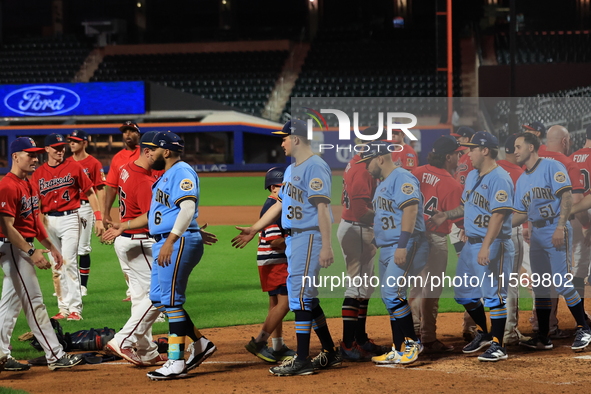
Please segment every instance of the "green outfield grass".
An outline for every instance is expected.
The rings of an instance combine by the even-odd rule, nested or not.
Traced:
[[[196,325],[200,328],[219,327],[248,324],[259,324],[263,322],[267,311],[268,296],[260,290],[256,259],[256,241],[251,242],[245,249],[237,250],[231,247],[230,241],[237,233],[233,226],[210,226],[210,230],[218,235],[219,243],[205,248],[205,254],[189,279],[186,307]],[[125,296],[126,285],[113,246],[104,246],[94,236],[91,271],[87,295],[84,299],[83,321],[75,322],[61,321],[65,332],[73,332],[83,329],[107,327],[119,330],[130,315],[130,303],[121,301]],[[218,178],[209,177],[201,179],[202,205],[261,205],[268,193],[263,189],[263,180],[255,177],[236,178],[232,177]],[[21,312],[11,342],[14,357],[22,360],[42,355],[27,343],[19,342],[16,337],[30,330]],[[58,312],[50,271],[37,270],[49,317]],[[323,291],[322,304],[327,317],[340,317],[343,291],[338,289],[329,294]],[[321,270],[321,275],[339,275],[344,269],[344,262],[336,236],[337,224],[333,224],[333,246],[335,254],[335,263],[327,269]],[[452,291],[447,289],[439,303],[441,312],[458,312],[464,309],[453,301]],[[369,306],[369,315],[385,315],[386,311],[377,291]],[[340,203],[341,178],[336,176],[333,185],[333,202]],[[457,258],[450,246],[448,275],[453,275]],[[167,333],[167,323],[155,323],[154,334]],[[531,299],[521,299],[521,308],[531,308]],[[293,320],[293,314],[289,313],[286,320]],[[458,330],[461,323],[458,318]]]

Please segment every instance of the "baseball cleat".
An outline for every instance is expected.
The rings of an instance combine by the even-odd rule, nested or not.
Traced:
[[[57,369],[70,368],[79,364],[83,361],[83,356],[79,354],[75,355],[70,354],[66,354],[56,361],[48,364],[48,368],[53,371]]]
[[[83,320],[82,316],[77,312],[72,312],[68,315],[67,320],[70,321],[78,321]]]
[[[284,344],[283,344],[281,349],[277,351],[273,350],[272,354],[274,358],[278,361],[284,361],[287,359],[292,358],[296,356],[296,352],[293,350],[289,348]]]
[[[391,350],[379,356],[375,356],[371,358],[372,361],[377,364],[399,364],[402,356],[402,352],[399,352],[392,346]]]
[[[498,343],[493,341],[488,349],[482,354],[478,358],[479,361],[487,362],[495,362],[500,360],[504,360],[508,358],[507,352],[505,347],[500,346]]]
[[[572,335],[571,334],[558,328],[554,329],[556,330],[551,330],[549,333],[549,338],[554,339],[563,339],[568,338]]]
[[[492,334],[488,333],[483,333],[482,331],[478,330],[474,339],[469,343],[462,349],[463,353],[469,354],[474,353],[487,346],[492,342]]]
[[[341,341],[340,346],[340,350],[341,358],[345,360],[354,362],[359,361],[367,361],[368,357],[366,353],[362,350],[356,342],[352,343],[351,347],[346,347],[345,343]]]
[[[8,359],[8,356],[6,355],[1,351],[0,352],[0,372],[4,370],[5,365]]]
[[[113,338],[106,344],[105,349],[111,353],[121,358],[122,358],[131,363],[138,366],[142,366],[142,361],[133,348],[120,348],[115,338]]]
[[[139,366],[145,367],[156,366],[160,366],[165,364],[168,360],[168,358],[166,354],[158,354],[158,356],[148,360],[142,360],[140,365]]]
[[[317,356],[312,359],[312,363],[314,370],[325,369],[327,368],[341,365],[342,359],[339,349],[335,347],[330,351],[323,349]]]
[[[404,341],[404,350],[401,355],[400,364],[409,364],[414,362],[417,360],[418,356],[424,349],[422,344],[418,341],[414,341],[408,338]]]
[[[523,339],[519,341],[519,345],[527,347],[531,349],[540,350],[548,350],[553,349],[553,345],[551,340],[547,337],[542,337],[537,335],[529,339]]]
[[[425,353],[439,353],[450,352],[454,350],[454,347],[449,345],[444,344],[444,343],[439,340],[436,340],[431,342],[425,343],[423,343]]]
[[[10,356],[9,355],[4,366],[4,370],[9,371],[26,371],[30,369],[31,365],[32,364],[23,364],[17,361],[17,360]]]
[[[188,345],[186,352],[190,354],[187,359],[187,372],[197,367],[213,354],[217,349],[215,345],[204,336]]]
[[[61,312],[60,310],[60,312],[52,317],[51,318],[56,320],[65,319],[68,317],[68,313],[66,312]]]
[[[579,327],[576,332],[574,341],[571,349],[577,352],[583,351],[585,347],[587,347],[591,341],[591,329],[586,330],[581,327]]]
[[[186,364],[184,359],[180,360],[169,360],[160,368],[154,371],[148,372],[147,375],[151,380],[163,380],[174,379],[183,377],[187,376],[187,369]]]
[[[257,357],[264,361],[271,363],[276,363],[277,359],[273,355],[272,351],[267,346],[266,342],[261,342],[259,343],[255,342],[254,338],[252,338],[247,345],[245,345],[246,350]]]
[[[286,360],[280,365],[275,367],[271,367],[269,370],[270,373],[277,376],[286,376],[305,375],[309,375],[314,373],[314,369],[313,365],[311,361],[307,359],[303,361],[299,360],[296,356]]]
[[[362,345],[358,344],[359,348],[364,351],[367,355],[368,357],[373,356],[378,356],[389,352],[391,348],[388,346],[383,346],[375,344],[375,342],[371,339],[367,339],[367,341]]]

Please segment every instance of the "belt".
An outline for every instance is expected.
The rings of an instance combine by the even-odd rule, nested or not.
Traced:
[[[88,200],[80,200],[80,204],[82,205],[86,205],[90,203],[89,202]]]
[[[532,225],[537,228],[541,228],[544,227],[549,224],[553,224],[555,219],[557,219],[557,217],[552,217],[554,218],[543,219],[532,222]]]
[[[52,211],[47,213],[48,216],[59,217],[68,215],[73,214],[78,212],[78,209],[74,209],[76,210],[60,211],[62,212],[56,211]]]
[[[344,222],[354,225],[362,227],[372,227],[372,225],[359,222],[347,220],[343,219]]]
[[[125,233],[125,232],[120,235],[127,238],[131,238],[133,240],[143,240],[151,238],[151,235],[148,233],[141,233],[133,234]]]
[[[159,234],[157,234],[153,235],[153,237],[156,242],[160,242],[160,240],[165,239],[170,235],[170,231],[169,233]],[[198,230],[187,230],[187,232],[191,233],[195,233],[200,231]]]
[[[484,237],[468,237],[468,242],[471,244],[483,243]],[[511,237],[509,236],[508,236],[503,235],[499,236],[495,239],[500,239],[504,240],[511,239]]]
[[[313,227],[312,227],[300,229],[284,229],[284,231],[288,236],[292,236],[296,234],[308,231],[319,231],[319,227],[317,226]]]
[[[0,242],[9,243],[10,243],[9,239],[8,238],[4,238],[0,237]],[[24,240],[29,243],[30,243],[34,241],[34,238],[32,237],[28,237]]]

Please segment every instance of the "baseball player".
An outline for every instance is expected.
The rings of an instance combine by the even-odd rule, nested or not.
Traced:
[[[519,292],[519,286],[509,286],[507,290],[507,297],[506,301],[507,313],[507,319],[503,341],[506,346],[511,345],[518,345],[523,336],[518,329],[518,324],[519,316],[518,312]],[[518,179],[523,172],[523,169],[517,165],[514,153],[515,149],[514,143],[516,138],[516,133],[508,137],[505,142],[505,160],[497,160],[497,164],[508,172],[515,187]],[[523,238],[521,225],[512,229],[512,239],[515,250],[513,265],[511,272],[520,274],[524,257],[524,246],[525,242]]]
[[[455,133],[451,133],[450,135],[456,138],[456,139],[460,144],[470,142],[471,139],[475,132],[472,128],[466,126],[462,126],[457,129]],[[460,156],[463,156],[470,149],[466,147],[462,147],[462,149],[460,152]]]
[[[546,128],[543,123],[538,121],[535,121],[530,123],[522,125],[524,132],[528,132],[534,134],[541,142],[545,138]],[[539,149],[538,154],[540,154],[546,150],[546,145],[541,144]]]
[[[141,131],[138,125],[131,121],[125,121],[119,128],[122,134],[124,148],[115,154],[111,160],[109,171],[105,183],[107,185],[105,193],[104,207],[103,214],[105,223],[109,226],[112,225],[111,210],[117,194],[117,184],[119,177],[119,169],[125,164],[131,161],[137,160],[140,154],[139,144]],[[129,287],[127,291],[127,297],[122,301],[131,301]],[[126,282],[128,282],[126,275],[125,277]]]
[[[56,319],[81,320],[82,302],[77,257],[80,228],[80,222],[78,210],[80,206],[80,193],[84,193],[88,198],[95,217],[95,232],[99,237],[104,230],[99,204],[90,179],[78,163],[70,160],[64,160],[64,156],[66,141],[62,135],[53,133],[45,137],[45,149],[48,155],[48,161],[42,165],[33,173],[31,181],[40,195],[41,212],[46,215],[48,235],[50,240],[62,253],[64,260],[64,265],[60,269],[52,268],[59,273],[61,294],[58,294],[58,301],[59,313],[52,318]]]
[[[451,210],[459,205],[463,188],[452,176],[453,172],[457,166],[459,154],[464,149],[453,136],[443,136],[435,141],[432,152],[427,156],[429,164],[415,169],[411,173],[420,181],[420,188],[423,198],[423,216],[426,221],[438,211]],[[426,352],[451,352],[454,348],[441,342],[436,336],[436,321],[438,312],[439,300],[443,287],[432,288],[429,283],[423,287],[415,286],[410,293],[412,315],[415,322],[415,331],[420,333],[420,337]],[[447,235],[451,232],[452,222],[448,220],[438,227],[430,229],[426,233],[429,246],[429,253],[426,265],[421,274],[425,281],[428,273],[435,275],[446,271],[448,251]]]
[[[415,333],[410,306],[407,301],[406,292],[408,284],[400,284],[399,278],[418,274],[424,267],[428,254],[428,244],[424,234],[425,228],[423,217],[419,212],[419,206],[423,206],[418,180],[410,173],[394,163],[390,151],[393,145],[387,141],[377,141],[369,144],[369,149],[361,154],[361,158],[356,164],[363,164],[374,179],[384,179],[377,187],[373,200],[373,222],[376,246],[380,248],[379,274],[382,285],[382,299],[390,315],[393,343],[391,351],[371,358],[377,364],[408,364],[416,361],[423,348]]]
[[[257,255],[257,262],[262,290],[269,293],[269,312],[257,338],[253,338],[245,347],[251,353],[265,361],[270,362],[282,361],[289,357],[293,357],[296,353],[285,345],[282,336],[282,323],[283,319],[289,311],[289,302],[286,282],[288,274],[287,267],[287,257],[285,253],[285,237],[283,228],[280,219],[260,231]],[[278,195],[283,183],[284,169],[276,167],[269,170],[265,177],[265,187],[271,194],[265,202],[260,214],[261,218],[266,212],[278,199]],[[273,348],[267,348],[267,340],[272,337]]]
[[[400,130],[392,130],[392,140],[388,141],[402,146],[402,150],[399,145],[392,154],[393,161],[396,165],[408,170],[412,170],[418,166],[418,157],[416,153],[413,148],[409,145],[405,143],[404,138],[404,133]]]
[[[150,287],[150,299],[154,307],[159,311],[165,312],[169,320],[168,361],[160,368],[147,374],[150,379],[155,380],[173,379],[186,376],[188,371],[198,366],[216,350],[215,346],[200,333],[183,307],[188,277],[202,257],[204,243],[208,244],[209,234],[202,231],[197,224],[199,192],[199,180],[195,171],[180,158],[185,143],[177,134],[160,132],[155,134],[152,143],[144,143],[155,148],[150,153],[151,168],[157,171],[165,170],[164,174],[153,184],[150,208],[148,213],[113,226],[118,229],[116,233],[110,229],[111,233],[118,235],[123,231],[142,228],[148,225],[149,232],[154,238],[155,242],[152,247],[154,258]],[[194,341],[187,347],[188,359],[184,360],[185,340],[186,335]]]
[[[588,230],[591,228],[591,223],[587,223],[581,224],[587,219],[588,221],[590,211],[584,212],[576,217],[584,221],[570,221],[573,227],[573,251],[574,263],[572,272],[574,276],[573,280],[573,284],[581,296],[581,300],[584,307],[585,293],[585,285],[584,281],[585,277],[589,276],[589,272],[591,257],[591,231]],[[584,195],[591,194],[590,186],[591,184],[591,124],[586,129],[586,141],[584,146],[569,157],[579,168],[581,172],[584,191]],[[591,320],[588,314],[586,313],[588,325]],[[573,205],[575,203],[573,194]]]
[[[563,295],[570,310],[577,323],[575,339],[571,348],[576,351],[582,351],[591,341],[591,331],[585,320],[585,313],[578,293],[568,282],[567,270],[570,265],[572,241],[572,228],[568,220],[572,205],[571,181],[563,164],[555,160],[543,159],[538,156],[540,141],[533,133],[520,133],[515,142],[515,155],[518,165],[525,165],[527,169],[517,182],[514,204],[515,214],[513,220],[513,227],[528,220],[532,223],[532,229],[530,243],[530,261],[533,274],[539,277],[541,281],[532,283],[539,326],[537,335],[526,341],[521,341],[520,344],[533,349],[552,349],[553,345],[549,336],[549,322],[551,310],[550,288],[554,287],[559,294]]]
[[[566,156],[570,148],[570,136],[567,129],[558,125],[550,127],[547,131],[547,145],[545,149],[539,152],[539,156],[543,158],[548,158],[559,161],[566,167],[568,175],[571,180],[572,186],[572,193],[573,205],[582,200],[585,189],[584,187],[583,176],[579,168],[571,159]],[[550,320],[550,331],[549,335],[551,339],[558,339],[570,337],[569,333],[562,330],[558,327],[557,308],[558,310],[558,299],[555,290],[552,288],[552,308]],[[570,222],[573,227],[573,243],[576,238],[578,242],[578,252],[581,248],[582,238],[582,229],[581,222],[586,226],[591,225],[588,215],[581,213],[576,215],[577,219]],[[577,287],[577,291],[584,288],[584,277],[573,281],[573,285]],[[537,315],[534,307],[534,312],[530,320],[535,329],[537,325]],[[574,260],[573,266],[577,266],[578,260]],[[578,253],[574,257],[580,257]]]
[[[364,167],[355,165],[362,157],[357,153],[348,164],[343,175],[343,188],[341,203],[343,208],[341,220],[337,231],[337,235],[346,264],[347,274],[350,278],[372,277],[374,273],[374,257],[377,250],[373,242],[374,237],[372,200],[376,186],[376,180],[368,173]],[[384,349],[369,339],[366,330],[366,318],[369,300],[373,292],[373,287],[364,282],[362,286],[355,286],[352,280],[345,292],[345,296],[342,306],[343,332],[343,340],[340,345],[342,358],[351,361],[363,361],[368,360],[373,356],[384,354]],[[376,134],[378,127],[371,127],[364,130],[364,134]]]
[[[83,167],[84,171],[91,179],[100,207],[104,207],[104,189],[105,175],[101,163],[95,158],[87,153],[88,141],[88,134],[83,130],[74,130],[71,135],[67,137],[73,155],[68,159],[75,161]],[[79,214],[80,220],[80,236],[78,248],[80,279],[82,296],[87,296],[87,287],[91,263],[90,254],[92,250],[91,243],[92,229],[94,225],[94,216],[88,199],[84,193],[81,193]]]
[[[332,214],[330,206],[331,180],[331,171],[327,164],[318,156],[313,154],[307,135],[307,124],[300,120],[291,120],[285,124],[281,130],[273,133],[283,137],[282,146],[286,155],[294,158],[295,162],[288,167],[284,175],[284,184],[280,192],[278,201],[250,228],[236,227],[241,233],[232,240],[232,246],[242,248],[261,230],[281,217],[281,221],[288,235],[286,242],[286,253],[288,260],[288,274],[287,283],[290,309],[294,311],[297,342],[297,356],[285,361],[282,365],[270,368],[270,373],[278,376],[301,375],[313,374],[315,370],[341,365],[342,360],[339,349],[335,347],[327,325],[323,310],[317,297],[318,289],[312,285],[312,279],[317,277],[321,267],[329,267],[333,261],[333,253],[331,243],[331,232]],[[310,362],[309,357],[310,334],[312,325],[322,345],[322,352]]]
[[[139,229],[123,231],[115,240],[114,245],[116,253],[123,271],[127,275],[131,296],[132,307],[130,317],[124,326],[106,345],[111,352],[138,366],[149,366],[162,365],[168,358],[159,354],[157,345],[152,341],[152,326],[158,317],[160,312],[153,306],[149,296],[150,282],[153,261],[152,254],[152,246],[155,240],[150,236],[147,225]],[[152,185],[160,175],[150,168],[150,157],[152,149],[152,140],[157,132],[152,131],[143,135],[140,142],[141,154],[137,160],[127,163],[120,168],[117,188],[119,193],[120,221],[129,221],[149,211],[152,194]]]
[[[505,264],[514,259],[514,247],[511,238],[511,221],[514,187],[508,173],[496,164],[499,146],[497,138],[484,130],[473,135],[471,142],[463,144],[470,147],[469,157],[475,170],[471,171],[467,176],[462,197],[462,205],[450,211],[436,213],[430,220],[439,225],[443,220],[464,217],[464,225],[468,241],[462,250],[457,264],[456,277],[467,277],[460,286],[455,286],[455,301],[463,305],[479,328],[475,339],[463,348],[463,353],[472,354],[490,344],[489,348],[477,358],[481,361],[497,361],[507,359],[508,355],[503,343],[507,312],[505,304],[508,280],[504,279],[510,276],[512,264]],[[484,307],[490,308],[491,332],[488,331]],[[483,283],[476,283],[471,278],[486,278]]]
[[[82,356],[65,353],[57,338],[49,319],[37,277],[35,267],[42,269],[50,269],[50,263],[44,258],[43,253],[50,253],[58,270],[64,262],[58,248],[51,242],[43,225],[39,213],[39,196],[36,190],[27,179],[27,175],[34,171],[38,162],[37,155],[45,149],[36,147],[35,143],[30,137],[21,137],[14,140],[9,147],[12,160],[11,170],[0,182],[0,263],[5,275],[3,280],[2,297],[0,304],[0,353],[5,362],[10,354],[10,340],[18,314],[23,309],[29,326],[43,349],[50,370],[72,367],[82,362]],[[37,249],[32,245],[35,237],[46,249]]]

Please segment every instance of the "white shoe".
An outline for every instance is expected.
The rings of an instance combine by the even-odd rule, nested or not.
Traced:
[[[173,379],[187,376],[187,370],[185,360],[181,359],[182,360],[169,360],[160,368],[154,371],[147,373],[147,376],[152,380],[162,380]]]
[[[166,317],[164,313],[160,313],[160,314],[156,320],[155,319],[155,323],[159,323],[166,322]]]
[[[193,342],[187,347],[186,352],[189,354],[187,360],[187,370],[189,371],[197,367],[217,350],[216,346],[210,341],[205,337],[203,336],[197,340],[198,341]]]
[[[83,286],[81,286],[81,296],[87,296],[88,290],[87,292],[87,287]]]

